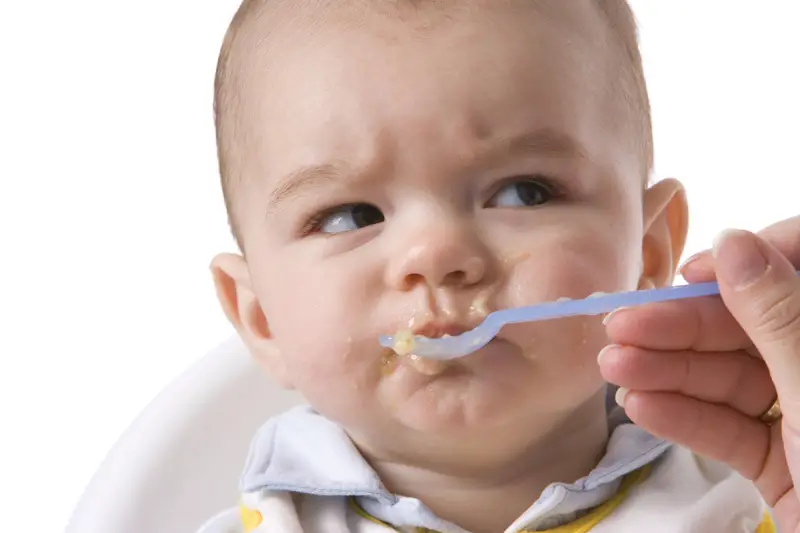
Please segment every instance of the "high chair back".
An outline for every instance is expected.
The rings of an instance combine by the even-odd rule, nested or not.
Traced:
[[[243,467],[249,443],[255,431],[267,418],[301,402],[297,394],[281,390],[267,379],[237,337],[224,343],[207,354],[154,399],[116,443],[90,482],[78,504],[65,533],[194,533],[210,516],[239,503],[238,477]]]

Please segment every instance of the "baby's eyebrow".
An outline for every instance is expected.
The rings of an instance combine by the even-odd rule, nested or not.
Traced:
[[[279,204],[290,199],[300,196],[304,190],[314,189],[326,184],[336,182],[342,178],[342,170],[337,166],[330,164],[323,164],[321,165],[313,165],[301,167],[287,175],[271,193],[267,205],[267,213],[274,211]]]
[[[565,158],[590,159],[589,155],[579,140],[565,132],[551,128],[542,128],[509,138],[502,144],[501,155],[529,154],[533,153]]]

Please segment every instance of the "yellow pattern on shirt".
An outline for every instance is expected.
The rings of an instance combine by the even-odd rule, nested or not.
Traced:
[[[249,508],[242,504],[241,503],[239,509],[241,522],[245,533],[250,533],[256,529],[262,522],[263,518],[260,512]]]
[[[756,533],[777,533],[777,529],[770,513],[766,512],[761,522],[755,532]]]

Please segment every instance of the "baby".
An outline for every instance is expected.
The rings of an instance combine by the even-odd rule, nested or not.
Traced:
[[[255,435],[241,478],[242,506],[209,520],[202,532],[524,532],[773,532],[766,506],[751,483],[724,467],[650,435],[610,408],[595,357],[607,341],[600,317],[584,317],[506,327],[485,349],[443,365],[380,347],[378,336],[404,330],[431,337],[457,334],[476,326],[489,311],[546,301],[671,284],[688,232],[684,188],[674,179],[649,184],[653,156],[649,106],[632,13],[624,0],[247,0],[235,16],[220,57],[215,102],[219,156],[226,206],[242,255],[220,254],[212,265],[221,306],[257,360],[280,385],[298,389],[310,404],[269,420]]]

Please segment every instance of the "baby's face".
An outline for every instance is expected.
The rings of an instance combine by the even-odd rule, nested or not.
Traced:
[[[473,328],[487,311],[570,297],[632,289],[641,282],[643,238],[643,187],[639,154],[621,128],[624,107],[609,89],[619,60],[601,49],[607,33],[598,15],[576,3],[498,3],[496,8],[457,9],[445,16],[432,16],[430,29],[416,29],[369,15],[363,27],[334,14],[309,37],[282,40],[280,31],[267,59],[261,59],[242,98],[248,112],[241,134],[246,146],[238,213],[252,290],[266,321],[266,338],[253,349],[270,351],[271,366],[323,413],[360,435],[409,430],[461,435],[502,426],[524,427],[570,411],[595,396],[603,385],[594,360],[605,338],[598,316],[507,327],[483,350],[442,367],[415,364],[412,357],[397,357],[378,344],[378,336],[406,328],[434,336]]]

